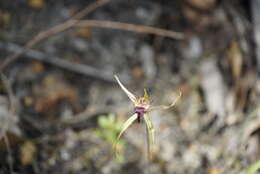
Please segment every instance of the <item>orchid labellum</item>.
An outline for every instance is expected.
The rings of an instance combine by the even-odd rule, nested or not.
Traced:
[[[168,109],[174,106],[175,104],[181,96],[181,92],[180,94],[173,102],[172,104],[168,105],[151,106],[151,101],[149,96],[146,90],[144,88],[144,96],[139,98],[138,98],[133,94],[120,82],[119,78],[115,75],[115,78],[119,85],[133,103],[134,105],[134,114],[123,124],[122,129],[118,136],[114,146],[115,150],[117,149],[116,146],[118,141],[122,135],[131,124],[136,120],[140,123],[140,120],[143,118],[145,122],[148,134],[148,147],[149,157],[150,155],[150,145],[154,144],[155,140],[154,135],[154,130],[153,125],[147,113],[152,110],[159,109]]]

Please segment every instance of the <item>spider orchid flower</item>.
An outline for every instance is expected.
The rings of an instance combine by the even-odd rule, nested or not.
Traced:
[[[181,92],[179,95],[170,105],[166,105],[152,106],[151,104],[152,102],[145,88],[144,91],[144,96],[138,98],[132,93],[120,82],[119,78],[115,75],[115,78],[121,88],[126,94],[130,100],[131,100],[134,105],[134,114],[123,124],[122,129],[119,134],[117,138],[114,146],[115,150],[117,149],[116,146],[118,141],[122,135],[131,124],[136,120],[140,123],[141,118],[144,118],[145,123],[148,134],[148,148],[150,148],[150,144],[154,144],[155,140],[154,135],[154,130],[153,125],[147,113],[152,110],[163,109],[168,109],[174,106],[175,104],[181,96]],[[148,149],[149,154],[150,153],[150,149]]]

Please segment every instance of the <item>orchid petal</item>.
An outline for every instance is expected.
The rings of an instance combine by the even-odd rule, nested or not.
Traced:
[[[127,95],[132,102],[135,103],[137,102],[137,100],[134,94],[133,94],[128,90],[124,87],[124,85],[120,82],[119,78],[115,75],[114,76],[115,78],[122,89]]]
[[[151,144],[152,146],[155,142],[154,133],[154,128],[152,123],[147,114],[144,114],[144,119],[146,124],[146,128],[148,135],[148,142],[147,140],[148,144],[147,143],[148,147],[147,149],[148,151],[148,158],[151,159]]]
[[[133,115],[123,124],[122,129],[117,138],[115,142],[114,146],[115,152],[117,148],[116,147],[119,140],[122,135],[131,124],[137,119],[138,115],[139,114],[135,114]]]
[[[168,105],[151,106],[149,110],[149,111],[153,110],[164,109],[165,110],[170,108],[174,106],[180,98],[182,94],[183,93],[179,92],[179,96],[174,100],[172,104]]]
[[[147,100],[149,100],[149,96],[146,89],[144,87],[144,98]]]
[[[152,123],[148,116],[148,114],[144,114],[144,119],[147,127],[149,139],[149,143],[152,144],[156,143],[155,142],[154,132],[154,128]]]

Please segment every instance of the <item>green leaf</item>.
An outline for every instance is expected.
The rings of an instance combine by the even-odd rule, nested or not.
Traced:
[[[116,122],[115,117],[113,114],[109,114],[108,117],[108,119],[110,124],[114,124]]]
[[[251,166],[245,173],[246,174],[256,174],[254,173],[260,169],[260,160],[258,161]]]
[[[106,127],[107,125],[107,121],[106,116],[102,116],[104,115],[98,117],[98,125],[102,128]]]

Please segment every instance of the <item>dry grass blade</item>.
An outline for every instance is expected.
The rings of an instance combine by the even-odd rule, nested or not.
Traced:
[[[41,41],[49,37],[58,33],[66,30],[70,28],[76,24],[78,19],[80,19],[85,16],[92,12],[98,8],[106,4],[112,0],[97,0],[73,16],[67,21],[65,23],[59,24],[45,31],[43,31],[39,33],[25,45],[24,49],[19,52],[5,58],[5,60],[0,66],[0,71],[3,71],[5,67],[6,67],[12,62],[22,55],[27,51],[31,49],[35,45]]]
[[[158,28],[149,26],[139,25],[126,23],[109,21],[88,20],[87,20],[83,20],[76,22],[77,27],[78,26],[87,27],[94,27],[105,28],[114,29],[123,30],[141,33],[152,34],[164,37],[166,37],[174,39],[184,39],[184,34],[179,32],[172,31]]]

